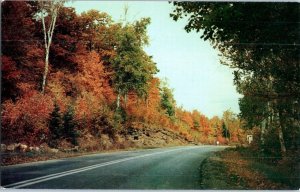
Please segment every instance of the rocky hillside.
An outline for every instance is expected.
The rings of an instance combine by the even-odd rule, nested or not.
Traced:
[[[140,129],[129,129],[126,134],[118,134],[111,138],[108,134],[103,134],[96,136],[89,134],[82,135],[82,137],[78,138],[78,144],[76,147],[66,140],[61,140],[57,148],[51,148],[45,143],[38,146],[31,146],[21,143],[14,143],[7,145],[1,143],[1,154],[2,158],[1,165],[8,165],[43,160],[76,156],[91,153],[115,150],[126,149],[145,148],[149,148],[184,145],[190,144],[192,143],[182,136],[169,130],[150,127],[144,127]]]

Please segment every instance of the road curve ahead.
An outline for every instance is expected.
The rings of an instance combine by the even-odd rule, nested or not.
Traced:
[[[53,189],[200,189],[200,163],[213,152],[223,150],[225,147],[209,146],[185,146],[183,147],[176,147],[131,151],[127,151],[107,153],[96,154],[78,157],[24,164],[9,166],[1,167],[1,186],[5,188]]]

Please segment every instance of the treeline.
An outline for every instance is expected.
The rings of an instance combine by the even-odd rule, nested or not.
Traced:
[[[208,3],[202,2],[174,2],[175,9],[170,16],[175,20],[188,16],[189,21],[185,28],[189,33],[192,29],[202,33],[201,37],[205,40],[209,40],[213,46],[221,52],[223,64],[227,65],[234,69],[234,82],[239,93],[243,95],[239,102],[241,112],[240,117],[245,123],[244,129],[252,130],[255,134],[254,143],[258,150],[262,151],[269,155],[276,156],[286,156],[287,151],[293,154],[295,150],[299,149],[300,141],[300,73],[299,52],[300,38],[299,33],[300,27],[299,23],[300,3],[258,3],[252,2],[248,3],[242,2],[235,3],[231,2],[217,3],[212,2]]]
[[[183,136],[186,140],[214,144],[218,139],[220,143],[239,142],[244,138],[239,119],[231,111],[226,111],[222,119],[216,117],[209,119],[197,111],[189,112],[177,107],[171,90],[166,83],[154,76],[158,71],[151,57],[142,48],[150,43],[146,31],[150,18],[143,18],[132,23],[125,21],[121,23],[114,22],[108,14],[94,10],[76,14],[74,8],[57,5],[52,7],[51,2],[23,1],[3,1],[2,6],[2,69],[2,92],[1,103],[2,107],[1,136],[2,142],[7,144],[20,142],[35,145],[46,143],[53,147],[57,147],[61,141],[65,140],[73,145],[80,145],[86,141],[80,138],[87,134],[91,135],[96,139],[102,134],[107,134],[113,139],[119,134],[126,134],[129,129],[139,129],[145,126],[171,130]]]

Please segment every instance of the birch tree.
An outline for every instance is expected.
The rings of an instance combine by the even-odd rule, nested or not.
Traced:
[[[45,92],[45,88],[49,66],[49,56],[50,48],[54,31],[57,18],[60,9],[63,5],[65,1],[64,0],[60,0],[44,1],[42,0],[38,2],[39,10],[38,14],[38,18],[41,19],[43,30],[44,37],[45,57],[45,66],[43,75],[41,92],[43,93]]]

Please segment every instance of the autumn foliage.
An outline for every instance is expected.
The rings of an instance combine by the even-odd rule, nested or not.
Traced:
[[[171,89],[159,79],[153,76],[157,70],[152,58],[143,51],[143,47],[147,43],[146,27],[150,23],[150,19],[143,19],[132,24],[126,25],[124,30],[121,23],[114,22],[108,14],[94,10],[80,14],[76,14],[73,8],[63,7],[60,11],[56,23],[49,58],[49,71],[44,94],[41,93],[41,86],[44,63],[43,37],[41,20],[35,20],[34,15],[39,11],[36,2],[22,1],[4,1],[2,5],[2,63],[1,69],[2,75],[2,113],[1,130],[2,142],[6,143],[21,142],[34,145],[45,143],[51,144],[53,137],[57,132],[54,131],[55,118],[61,118],[56,121],[61,123],[63,127],[68,121],[71,132],[68,137],[74,136],[83,138],[87,135],[99,137],[104,133],[113,137],[117,134],[126,134],[126,130],[130,128],[138,129],[145,126],[167,129],[177,133],[189,141],[214,144],[217,140],[221,143],[227,143],[230,139],[235,142],[239,142],[239,125],[231,122],[227,125],[231,134],[231,138],[224,138],[222,134],[222,124],[224,120],[217,117],[210,119],[196,110],[190,112],[176,106]],[[136,41],[136,45],[131,45],[130,50],[126,49],[128,39]],[[120,100],[120,108],[117,107],[117,100],[118,96]],[[67,136],[61,136],[54,139],[62,139]],[[75,145],[75,140],[68,140]]]

